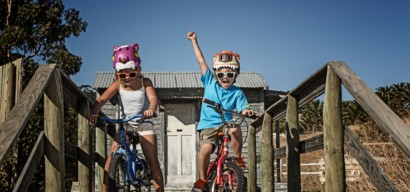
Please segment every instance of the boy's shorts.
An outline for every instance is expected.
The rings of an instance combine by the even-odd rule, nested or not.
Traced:
[[[219,126],[215,128],[209,128],[201,130],[199,134],[200,144],[208,143],[213,145],[215,147],[217,146],[218,138],[218,134],[222,127],[223,126]]]
[[[150,135],[154,135],[155,134],[154,125],[153,123],[149,121],[146,121],[142,123],[137,124],[139,125],[127,124],[127,131],[137,132],[140,136]]]

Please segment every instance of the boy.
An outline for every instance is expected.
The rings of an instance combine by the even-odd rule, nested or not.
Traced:
[[[233,85],[240,71],[239,55],[230,51],[223,51],[215,56],[213,60],[213,73],[210,71],[197,42],[197,38],[195,32],[188,32],[187,37],[192,42],[194,50],[201,72],[201,80],[204,86],[204,98],[211,100],[222,105],[224,109],[231,110],[235,109],[243,114],[243,115],[250,116],[256,115],[255,111],[245,108],[249,106],[246,98],[242,90]],[[206,172],[210,161],[210,156],[216,146],[217,136],[222,121],[219,114],[207,106],[208,105],[202,102],[200,120],[197,129],[200,133],[200,148],[198,156],[199,174],[200,178],[195,183],[192,192],[201,192],[206,188],[207,182]],[[242,140],[242,133],[240,128],[231,128],[229,133],[234,154],[237,159],[237,163],[241,168],[246,168],[241,152]],[[232,114],[226,114],[225,118],[227,122],[232,121]]]

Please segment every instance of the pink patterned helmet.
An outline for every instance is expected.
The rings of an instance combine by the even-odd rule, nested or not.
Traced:
[[[112,57],[113,64],[113,68],[117,70],[118,71],[125,69],[130,69],[128,68],[134,69],[140,66],[141,60],[138,53],[139,48],[138,44],[135,43],[131,45],[115,46],[114,47],[114,53]]]
[[[213,69],[216,70],[227,67],[227,68],[231,68],[235,70],[239,73],[240,73],[240,58],[239,54],[233,52],[228,50],[224,50],[219,53],[215,54],[214,58],[213,59]]]

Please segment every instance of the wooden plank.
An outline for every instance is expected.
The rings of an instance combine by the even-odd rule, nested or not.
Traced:
[[[307,139],[300,142],[300,153],[307,153],[312,152],[318,150],[322,150],[324,146],[323,143],[323,134],[321,134]]]
[[[299,106],[302,106],[314,99],[323,94],[324,90],[324,85],[326,80],[326,76],[327,64],[326,64],[310,76],[304,81],[291,91],[284,97],[270,106],[270,107],[264,111],[272,115],[273,121],[275,121],[284,117],[286,113],[286,109],[287,95],[291,95],[297,99],[299,103]],[[255,119],[250,125],[256,128],[257,132],[261,131],[261,127],[263,122],[263,113],[259,118]]]
[[[300,149],[299,149],[301,154],[315,151],[324,149],[323,148],[323,135],[319,135],[308,139],[300,141]],[[278,148],[277,147],[274,151],[274,158],[275,160],[280,159],[286,157],[286,146]],[[255,162],[259,163],[261,162],[260,157],[261,156],[257,156],[257,161]]]
[[[14,192],[21,191],[27,191],[28,187],[30,186],[31,180],[36,172],[37,169],[39,164],[40,163],[44,153],[44,140],[45,136],[43,130],[39,135],[34,146],[20,175],[13,190]]]
[[[256,131],[254,127],[250,125],[248,127],[248,138],[247,149],[248,155],[247,159],[249,172],[248,174],[248,178],[247,187],[248,191],[258,191],[256,190],[257,184],[257,172],[256,153]]]
[[[372,182],[376,188],[380,191],[388,191],[392,192],[394,191],[398,191],[378,164],[367,150],[359,140],[350,129],[349,127],[346,127],[344,131],[345,134],[344,139],[347,148],[350,153],[357,160]]]
[[[275,159],[278,159],[286,157],[286,146],[285,146],[278,148],[274,150],[274,155]]]
[[[36,72],[23,92],[20,100],[13,108],[3,124],[0,127],[0,143],[3,143],[0,146],[0,164],[2,164],[5,157],[10,151],[14,145],[22,130],[26,124],[29,118],[32,114],[44,91],[50,79],[51,74],[55,69],[56,65],[41,65]]]
[[[82,113],[86,111],[83,111],[78,108],[80,102],[82,102],[81,100],[85,99],[88,101],[88,105],[92,104],[92,102],[90,98],[80,90],[80,89],[66,74],[61,71],[61,75],[64,92],[64,100],[65,104],[72,108],[77,110],[81,115],[88,118],[87,114]]]
[[[325,191],[346,191],[345,165],[344,158],[344,133],[342,125],[341,91],[341,87],[340,80],[330,67],[328,67],[328,70],[326,82],[326,92],[324,101],[323,118],[324,142],[324,161],[326,162],[325,167]]]
[[[273,150],[272,128],[272,119],[269,113],[265,113],[263,123],[262,133],[261,150],[261,175],[262,179],[261,184],[261,189],[263,192],[267,192],[274,191],[273,185],[270,184],[274,183],[273,159],[272,148]]]
[[[262,127],[264,116],[267,113],[269,113],[272,118],[272,120],[277,120],[277,115],[282,114],[284,113],[282,112],[286,112],[286,108],[287,96],[285,96],[278,101],[273,104],[267,109],[264,111],[266,112],[249,124],[255,127],[257,133],[261,131],[262,129]]]
[[[289,92],[289,96],[290,95],[294,96],[298,101],[302,100],[302,98],[306,98],[309,94],[310,96],[313,90],[314,91],[325,84],[326,80],[327,68],[327,64],[323,66],[301,83],[294,89]]]
[[[273,104],[266,110],[265,111],[270,113],[272,116],[272,120],[275,121],[279,120],[285,117],[286,113],[286,105],[288,94],[275,103]],[[315,99],[324,93],[325,89],[325,84],[317,85],[316,89],[308,93],[302,97],[300,97],[300,101],[298,101],[298,106],[303,106]],[[261,130],[263,115],[262,115],[257,119],[255,119],[252,123],[251,121],[251,125],[256,127],[256,131],[257,133],[261,131]],[[320,82],[323,83],[325,82]]]
[[[386,132],[387,132],[408,157],[410,157],[410,127],[405,124],[402,119],[395,114],[355,73],[343,62],[330,62],[329,65],[339,77],[342,81],[343,84],[353,97],[375,122]]]
[[[300,156],[299,142],[300,138],[299,133],[298,108],[297,99],[289,95],[287,104],[286,127],[286,131],[287,147],[286,145],[287,153],[287,160],[288,164],[293,165],[288,167],[288,174],[287,185],[289,191],[301,191]]]
[[[60,71],[54,71],[52,77],[53,77],[45,91],[44,98],[44,129],[47,140],[45,147],[45,191],[65,191],[65,170],[64,135],[64,111],[63,90],[61,80]]]

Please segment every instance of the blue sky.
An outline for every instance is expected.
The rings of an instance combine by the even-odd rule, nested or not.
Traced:
[[[269,85],[269,89],[285,91],[291,90],[330,60],[344,61],[358,74],[371,89],[403,82],[410,82],[410,1],[404,0],[387,1],[375,0],[352,0],[340,1],[318,0],[259,0],[255,1],[243,0],[227,0],[223,1],[209,0],[138,0],[98,1],[64,0],[66,8],[74,8],[80,11],[80,15],[88,24],[87,31],[78,37],[71,38],[66,42],[69,50],[83,59],[82,70],[71,78],[79,85],[92,84],[97,71],[113,71],[111,59],[113,46],[134,43],[139,43],[143,72],[200,72],[191,44],[186,37],[187,32],[196,31],[199,43],[208,65],[212,65],[212,58],[215,53],[225,49],[239,53],[241,57],[241,71],[261,73]]]

